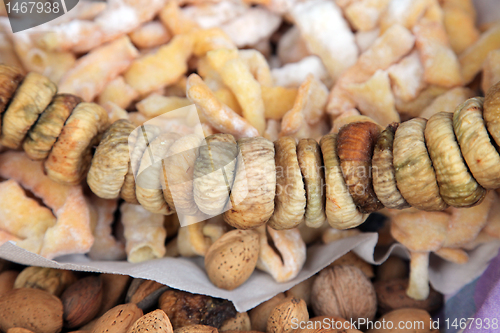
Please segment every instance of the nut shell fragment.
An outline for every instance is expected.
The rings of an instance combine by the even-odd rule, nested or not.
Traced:
[[[323,155],[325,170],[326,198],[326,207],[325,205],[326,215],[330,226],[337,229],[346,229],[355,227],[364,222],[367,216],[360,213],[355,204],[343,177],[336,148],[337,144],[337,135],[333,134],[325,135],[321,140],[320,144]]]
[[[493,145],[490,138],[483,119],[483,98],[478,97],[470,99],[458,106],[453,116],[453,125],[455,134],[463,156],[471,173],[477,182],[486,189],[495,189],[500,187],[500,155]]]
[[[222,213],[227,204],[236,169],[236,159],[238,154],[238,150],[236,142],[233,136],[229,134],[215,134],[205,139],[206,143],[200,147],[198,156],[194,166],[194,199],[198,207],[203,213],[211,215],[218,215]]]
[[[102,198],[109,199],[113,199],[118,197],[124,183],[126,174],[128,173],[130,158],[129,154],[128,141],[129,136],[134,129],[134,125],[128,120],[122,119],[113,123],[106,131],[103,136],[101,141],[95,151],[87,177],[87,182],[93,193]]]
[[[393,145],[395,133],[399,124],[397,123],[393,123],[386,128],[380,135],[375,146],[372,160],[373,176],[373,186],[377,197],[385,207],[393,209],[402,209],[410,207],[410,206],[402,196],[397,186],[393,164]]]
[[[307,199],[304,218],[305,222],[308,227],[317,228],[321,226],[326,219],[325,208],[324,210],[325,200],[325,195],[323,187],[325,181],[324,176],[324,171],[322,167],[322,159],[320,147],[316,141],[312,139],[301,139],[297,146],[297,156],[300,169],[303,177]]]
[[[267,224],[274,229],[290,229],[298,226],[302,221],[305,213],[306,199],[303,179],[298,162],[296,151],[296,143],[294,138],[290,137],[282,137],[275,142],[275,160],[277,173],[276,178],[277,188],[276,186],[275,206],[274,213]]]
[[[29,129],[35,122],[51,101],[57,90],[57,86],[46,77],[34,72],[30,72],[25,78],[17,90],[3,117],[2,128],[2,132],[0,138],[0,143],[8,148],[15,149],[19,148],[25,136]]]
[[[374,147],[380,131],[378,125],[371,122],[357,122],[348,124],[340,129],[337,139],[337,151],[342,171],[344,178],[354,202],[361,213],[370,213],[383,208],[382,203],[378,200],[373,188],[372,179],[371,161]]]
[[[395,135],[393,151],[393,163],[395,170],[397,185],[402,195],[411,206],[421,210],[430,211],[440,211],[445,209],[447,205],[443,200],[440,195],[435,173],[425,144],[424,131],[427,120],[422,118],[414,118],[399,125]]]
[[[441,197],[449,205],[455,207],[469,207],[476,204],[482,200],[486,194],[486,190],[477,183],[470,173],[464,161],[453,131],[453,113],[441,112],[432,116],[428,121],[425,130],[425,136],[427,148],[435,171]]]
[[[96,104],[92,103],[79,103],[67,121],[57,141],[53,147],[45,163],[45,169],[50,178],[61,183],[71,185],[77,185],[84,179],[90,166],[92,158],[92,149],[98,141],[100,134],[105,130],[108,121],[107,112],[103,108]]]
[[[249,229],[258,227],[267,222],[273,213],[274,209],[274,201],[276,189],[276,172],[274,156],[275,152],[273,143],[262,137],[256,137],[252,138],[242,138],[237,141],[239,152],[237,163],[235,179],[233,185],[230,197],[232,208],[225,212],[223,216],[225,222],[234,227],[241,229]]]
[[[75,107],[83,100],[81,98],[70,94],[57,94],[53,99],[51,103],[43,113],[34,125],[29,131],[23,144],[23,149],[30,158],[36,160],[43,160],[48,156],[50,151],[60,134],[66,121]]]

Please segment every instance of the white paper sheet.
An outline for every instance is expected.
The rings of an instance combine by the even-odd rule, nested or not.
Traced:
[[[393,245],[388,251],[378,258],[374,258],[374,251],[378,236],[376,233],[365,233],[353,237],[342,239],[326,245],[316,245],[309,248],[306,264],[296,278],[286,283],[277,283],[266,273],[256,270],[249,279],[240,287],[232,291],[223,290],[215,287],[209,280],[204,270],[203,258],[164,258],[136,264],[125,262],[93,261],[84,255],[73,255],[61,257],[56,260],[49,260],[35,254],[22,249],[11,243],[6,243],[0,247],[0,258],[23,264],[73,270],[105,273],[126,274],[133,277],[154,280],[174,288],[200,294],[223,298],[231,300],[239,312],[246,311],[279,293],[287,290],[296,284],[310,277],[344,254],[352,250],[361,257],[372,264],[379,264],[386,260],[391,252],[403,257],[409,257],[407,251],[399,244]],[[471,260],[466,265],[459,265],[446,262],[435,256],[431,256],[430,279],[432,286],[437,290],[443,293],[450,293],[459,289],[479,276],[486,268],[489,261],[497,255],[500,243],[490,243],[479,247],[470,253]]]

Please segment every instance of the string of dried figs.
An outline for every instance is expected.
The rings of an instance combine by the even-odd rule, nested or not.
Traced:
[[[45,170],[50,178],[65,184],[77,184],[86,178],[91,190],[100,197],[108,199],[120,197],[129,203],[140,204],[154,213],[170,214],[176,212],[203,217],[223,212],[225,222],[239,229],[254,229],[268,222],[271,227],[278,229],[292,229],[303,221],[313,227],[319,227],[325,218],[332,227],[339,229],[352,228],[362,223],[370,213],[385,207],[400,209],[410,206],[427,211],[440,211],[449,207],[471,207],[481,202],[488,190],[500,188],[500,155],[497,149],[500,136],[497,125],[500,120],[500,83],[492,87],[485,97],[472,98],[458,106],[454,114],[438,113],[429,119],[415,118],[400,124],[391,124],[385,129],[372,122],[351,123],[341,128],[338,134],[330,134],[323,137],[319,145],[309,139],[296,140],[285,136],[273,143],[261,137],[235,139],[229,134],[215,134],[206,138],[162,132],[159,126],[144,125],[136,129],[128,120],[121,120],[109,125],[106,112],[98,104],[81,102],[78,97],[66,94],[56,94],[56,86],[41,74],[29,73],[25,77],[15,68],[0,64],[0,111],[3,121],[0,137],[0,144],[12,149],[24,148],[27,155],[34,160],[45,160]]]

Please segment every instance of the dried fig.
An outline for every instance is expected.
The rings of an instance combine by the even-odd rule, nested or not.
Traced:
[[[51,103],[28,132],[23,144],[23,149],[30,158],[34,160],[42,160],[46,158],[60,134],[66,121],[75,107],[83,100],[76,96],[69,94],[58,94],[53,98]]]
[[[382,204],[377,198],[373,189],[372,178],[371,161],[374,147],[377,141],[380,130],[378,125],[371,122],[357,122],[350,123],[341,128],[337,137],[337,151],[340,164],[344,178],[354,202],[361,213],[370,213],[383,208]]]
[[[276,189],[276,172],[274,154],[275,152],[273,143],[263,137],[239,138],[238,143],[239,154],[237,161],[236,173],[235,178],[231,192],[230,201],[232,207],[224,213],[223,217],[225,222],[234,227],[241,229],[249,229],[258,227],[267,222],[273,213],[274,209],[274,201]]]
[[[368,215],[361,214],[354,203],[353,199],[349,193],[349,190],[344,180],[336,150],[337,143],[337,136],[334,134],[329,134],[321,138],[320,144],[323,155],[325,170],[326,198],[326,207],[325,205],[326,215],[330,226],[337,229],[346,229],[355,227],[364,222]]]
[[[140,204],[147,210],[153,213],[167,215],[172,214],[173,210],[169,206],[164,198],[162,188],[165,187],[162,175],[163,171],[163,158],[165,158],[169,149],[181,136],[175,133],[162,133],[152,140],[143,155],[136,176],[136,197]]]
[[[199,209],[204,213],[210,215],[218,215],[224,212],[233,183],[236,169],[236,161],[238,150],[236,142],[233,136],[229,134],[215,134],[205,138],[206,144],[201,145],[194,167],[194,199]]]
[[[478,204],[483,199],[486,194],[486,190],[477,183],[470,173],[464,160],[453,131],[453,114],[446,112],[440,112],[433,115],[428,121],[425,130],[425,138],[427,147],[435,172],[441,198],[450,206],[461,208],[469,207]]]
[[[24,79],[18,88],[3,116],[2,127],[2,132],[0,138],[0,142],[2,145],[12,149],[16,149],[20,147],[23,140],[30,127],[35,123],[39,116],[46,108],[49,104],[57,91],[57,86],[46,77],[34,72],[30,72]]]
[[[194,215],[201,214],[194,200],[193,189],[193,177],[195,162],[199,154],[199,148],[202,143],[202,138],[195,134],[190,134],[182,137],[173,143],[168,151],[167,156],[163,161],[163,174],[165,185],[163,191],[164,197],[169,206],[180,214],[195,216]]]
[[[45,170],[48,176],[52,179],[63,184],[72,185],[77,185],[85,178],[92,159],[92,149],[97,144],[100,134],[105,130],[108,120],[107,111],[95,103],[80,103],[73,111],[71,115],[66,122],[58,139],[52,149],[45,163]]]
[[[19,68],[1,64],[0,67],[0,120],[2,114],[5,110],[16,90],[19,84],[23,80],[24,76]],[[0,124],[1,126],[1,119]]]
[[[463,156],[471,173],[477,182],[486,189],[495,189],[500,187],[500,155],[492,143],[483,118],[483,108],[484,98],[476,97],[468,100],[457,107],[453,116],[453,128]]]
[[[305,212],[306,200],[304,184],[297,157],[296,148],[296,143],[294,137],[283,137],[275,141],[276,185],[275,207],[274,213],[268,221],[268,225],[273,228],[278,230],[283,229],[290,229],[298,226],[303,220]]]
[[[432,288],[430,290],[429,296],[424,300],[416,300],[409,297],[406,293],[409,283],[408,279],[393,279],[395,280],[383,281],[377,281],[374,285],[377,296],[378,311],[382,314],[401,308],[416,308],[431,312],[440,309],[443,302],[443,296]]]
[[[303,177],[307,200],[304,218],[306,226],[313,228],[319,228],[326,221],[325,206],[325,194],[323,190],[323,186],[325,181],[324,176],[324,171],[322,167],[322,157],[320,148],[317,142],[312,139],[301,139],[297,146],[297,156],[300,169]]]
[[[388,126],[380,135],[375,146],[372,160],[373,176],[373,187],[378,199],[386,208],[397,209],[402,209],[410,207],[410,206],[402,196],[397,186],[393,164],[393,148],[394,136],[399,125],[398,123],[393,123]]]
[[[130,159],[128,141],[130,135],[134,129],[134,125],[129,121],[124,119],[120,119],[112,124],[103,135],[101,141],[95,151],[87,177],[87,182],[93,193],[102,198],[109,199],[113,199],[118,197],[124,183],[126,174],[128,173]]]
[[[414,118],[401,124],[398,128],[395,135],[393,152],[394,158],[393,162],[396,176],[397,186],[405,200],[413,207],[421,210],[432,211],[442,211],[448,206],[443,200],[440,195],[435,173],[425,144],[424,131],[427,120],[422,118]]]
[[[230,301],[197,294],[192,294],[185,292],[171,289],[163,293],[160,298],[158,303],[160,308],[164,311],[170,319],[172,325],[175,330],[182,327],[192,325],[206,325],[219,328],[226,319],[235,317],[237,313],[233,305]]]
[[[485,96],[484,105],[484,110],[483,115],[488,131],[495,141],[498,147],[500,144],[500,82],[498,82],[488,90]],[[0,109],[1,112],[1,106]]]

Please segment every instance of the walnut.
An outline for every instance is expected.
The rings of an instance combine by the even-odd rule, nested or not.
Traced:
[[[205,325],[219,328],[227,319],[235,317],[237,313],[233,305],[230,301],[197,294],[191,294],[186,292],[175,290],[168,290],[161,295],[158,303],[160,308],[165,312],[171,321],[174,330],[185,326],[194,325]]]
[[[76,278],[72,271],[49,268],[31,266],[24,269],[18,276],[14,284],[14,288],[32,288],[44,290],[56,296],[60,296],[67,287],[77,281]]]
[[[376,296],[374,288],[371,282],[359,268],[351,266],[334,266],[322,270],[316,279],[313,285],[311,299],[313,310],[317,316],[331,316],[340,317],[349,320],[357,320],[360,318],[367,318],[371,321],[375,316],[377,305]]]

